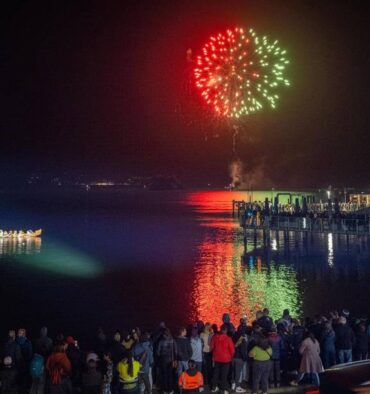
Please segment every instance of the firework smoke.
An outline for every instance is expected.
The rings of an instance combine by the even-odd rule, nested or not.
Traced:
[[[233,188],[238,188],[242,186],[243,182],[243,164],[240,159],[239,159],[232,161],[229,167],[231,182],[230,187]]]
[[[264,166],[264,164],[257,164],[254,168],[246,169],[241,160],[237,159],[230,163],[229,168],[229,172],[231,179],[230,188],[237,188],[247,190],[253,189],[257,187],[265,187],[270,186],[270,180],[266,176]]]

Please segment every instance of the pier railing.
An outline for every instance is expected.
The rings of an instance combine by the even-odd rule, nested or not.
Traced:
[[[370,215],[370,207],[365,204],[349,203],[338,203],[337,206],[338,212],[349,214],[355,214]],[[247,202],[243,200],[232,200],[232,210],[233,216],[238,216],[242,215],[245,210],[256,205],[258,205],[262,208],[264,208],[266,203],[262,202],[257,203]],[[296,205],[292,203],[280,203],[276,206],[273,205],[272,202],[268,202],[268,206],[270,211],[274,212],[274,214],[293,214],[296,209]],[[308,212],[317,213],[321,213],[330,211],[335,211],[335,205],[326,202],[322,203],[310,203],[306,204],[305,210]],[[304,209],[301,206],[300,209]]]
[[[240,225],[245,229],[251,229],[269,231],[271,230],[282,231],[319,232],[324,233],[333,233],[351,235],[370,235],[370,222],[369,218],[358,219],[348,218],[316,218],[288,216],[274,215],[262,218],[252,217],[247,217],[244,215],[240,215]]]

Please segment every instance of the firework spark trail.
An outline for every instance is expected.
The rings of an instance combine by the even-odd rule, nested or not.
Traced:
[[[266,36],[259,38],[252,28],[245,32],[242,28],[236,28],[211,37],[208,43],[203,46],[202,54],[197,57],[194,73],[196,85],[200,90],[202,96],[208,105],[212,106],[217,114],[223,117],[238,119],[242,116],[251,114],[263,109],[264,104],[268,104],[271,108],[275,108],[279,97],[276,93],[281,86],[289,86],[289,82],[284,76],[284,70],[289,61],[286,57],[286,51],[280,48],[277,40],[271,43]]]

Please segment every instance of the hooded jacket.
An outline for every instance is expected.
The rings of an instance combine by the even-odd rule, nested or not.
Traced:
[[[71,373],[71,364],[65,352],[58,352],[56,353],[52,353],[49,357],[46,363],[46,370],[48,371],[52,384],[60,384],[62,376],[69,376]]]
[[[178,380],[178,384],[181,389],[186,391],[187,390],[196,390],[203,386],[203,377],[201,373],[195,369],[189,369],[186,371],[182,372]]]
[[[235,350],[235,348],[231,338],[225,334],[219,334],[213,336],[211,342],[211,348],[213,351],[213,359],[215,362],[228,363],[232,360]]]
[[[140,372],[143,373],[149,373],[151,365],[153,364],[153,351],[152,346],[149,340],[144,340],[135,344],[133,348],[133,354],[135,359],[140,362],[141,366],[141,368]]]

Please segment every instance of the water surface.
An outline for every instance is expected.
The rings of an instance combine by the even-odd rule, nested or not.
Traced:
[[[370,270],[369,265],[369,243],[367,239],[332,235],[319,235],[307,236],[291,233],[288,239],[281,233],[272,233],[270,245],[263,245],[262,234],[249,234],[246,252],[243,245],[243,235],[238,223],[231,215],[231,200],[236,199],[249,199],[248,193],[221,191],[132,191],[92,190],[88,192],[46,192],[3,195],[0,204],[1,228],[6,229],[44,228],[44,234],[40,240],[24,241],[0,241],[1,287],[1,306],[4,311],[2,328],[25,326],[33,332],[45,323],[55,332],[61,330],[78,336],[101,327],[111,330],[139,325],[145,328],[153,328],[162,320],[175,327],[199,318],[206,321],[219,322],[223,312],[228,311],[236,322],[244,312],[251,317],[259,308],[269,307],[274,318],[279,317],[283,309],[289,308],[294,315],[321,313],[334,308],[347,308],[355,313],[368,312]],[[261,200],[272,192],[254,192],[253,199]]]

